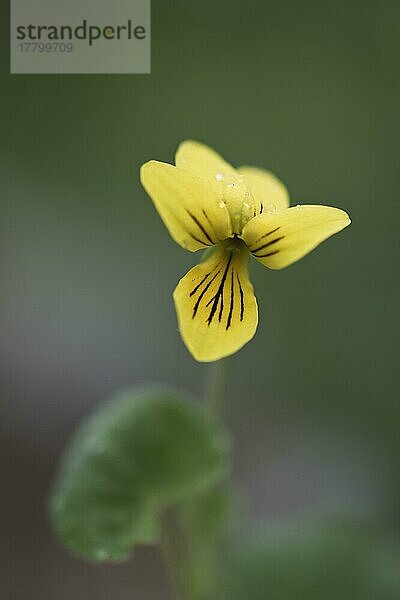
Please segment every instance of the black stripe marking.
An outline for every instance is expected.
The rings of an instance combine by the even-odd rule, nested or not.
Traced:
[[[261,236],[254,242],[255,244],[259,242],[260,241],[273,233],[274,233],[280,229],[280,226],[279,226],[274,229],[266,233]]]
[[[190,297],[194,295],[199,288],[210,275],[212,273],[210,272],[206,274],[200,282],[200,283],[196,285],[196,287],[189,293]]]
[[[204,227],[196,217],[196,216],[192,214],[189,210],[186,209],[189,215],[199,228],[205,236],[210,243],[213,244],[215,243],[211,238],[210,236]]]
[[[222,288],[221,296],[220,311],[219,309],[218,321],[221,322],[222,314],[223,314],[224,304],[224,288]]]
[[[190,293],[189,295],[190,297],[193,296],[205,281],[218,267],[219,263],[216,263],[211,269],[196,286]]]
[[[207,318],[208,325],[210,325],[217,309],[220,298],[221,298],[223,303],[223,290],[225,283],[228,271],[231,263],[232,257],[232,252],[231,252],[224,272],[219,286],[217,292],[213,298],[207,303],[207,306],[213,301],[208,319]],[[221,315],[222,317],[222,312]]]
[[[189,233],[189,234],[192,238],[193,239],[198,242],[204,246],[206,246],[210,247],[214,244],[210,244],[205,242],[198,238],[190,232]]]
[[[260,215],[263,211],[263,203],[260,203]]]
[[[230,301],[230,305],[228,317],[227,319],[226,330],[228,330],[231,324],[232,314],[233,314],[234,302],[234,273],[232,268],[231,277],[231,286]]]
[[[205,287],[198,298],[194,306],[192,318],[196,316],[198,309],[200,303],[204,295],[209,288],[212,283],[218,275],[220,272],[220,268]]]
[[[213,225],[208,215],[204,209],[202,209],[202,211],[204,215],[212,229],[213,229]]]
[[[252,251],[253,255],[256,257],[258,257],[257,253],[256,255],[255,253],[268,247],[282,240],[286,236],[281,236],[279,237],[274,239],[259,247]]]
[[[257,258],[263,258],[271,256],[276,254],[279,253],[279,250],[274,250],[276,251],[273,251],[269,253],[261,255],[258,255]]]
[[[239,277],[238,273],[237,276],[237,278],[239,286],[240,292],[241,307],[240,316],[240,321],[243,321],[244,311],[244,295],[243,291]]]

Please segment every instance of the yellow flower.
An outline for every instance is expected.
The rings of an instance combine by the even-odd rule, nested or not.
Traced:
[[[141,169],[141,181],[174,240],[189,251],[211,248],[201,263],[193,268],[180,280],[173,294],[182,338],[195,359],[202,362],[215,361],[236,352],[254,336],[258,322],[258,308],[252,285],[249,279],[247,265],[250,252],[261,264],[273,269],[281,269],[298,260],[327,238],[350,224],[349,216],[341,209],[317,205],[301,205],[289,208],[289,194],[283,183],[268,171],[252,167],[234,168],[215,152],[206,146],[194,141],[184,141],[176,152],[176,166],[156,161],[146,162]]]

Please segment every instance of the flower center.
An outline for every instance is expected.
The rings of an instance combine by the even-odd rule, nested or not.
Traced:
[[[237,234],[234,234],[234,236],[230,238],[224,240],[219,244],[228,252],[233,252],[238,254],[242,253],[247,250],[247,246],[243,240],[239,238]]]

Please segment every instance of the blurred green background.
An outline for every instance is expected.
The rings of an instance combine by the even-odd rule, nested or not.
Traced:
[[[320,2],[309,0],[272,2],[268,0],[152,1],[152,75],[9,75],[8,6],[2,5],[1,67],[1,298],[2,442],[5,465],[3,550],[7,571],[5,598],[46,600],[78,598],[166,599],[165,580],[157,551],[141,548],[131,563],[115,567],[91,567],[67,555],[50,532],[44,503],[62,450],[76,423],[118,387],[152,381],[174,384],[200,394],[207,366],[194,363],[179,337],[171,295],[177,281],[200,257],[183,251],[170,238],[138,180],[139,164],[152,158],[171,162],[178,142],[189,137],[208,143],[234,164],[252,164],[271,169],[288,184],[293,203],[326,203],[348,210],[354,223],[298,264],[276,273],[253,264],[252,277],[261,309],[257,337],[232,359],[227,412],[235,437],[235,480],[250,518],[291,518],[297,514],[345,513],[353,519],[377,523],[381,537],[397,537],[399,497],[399,283],[398,272],[400,203],[398,189],[400,6],[398,0]]]

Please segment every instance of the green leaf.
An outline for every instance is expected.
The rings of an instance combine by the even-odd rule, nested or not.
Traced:
[[[195,534],[196,543],[209,545],[210,541],[224,536],[230,528],[233,511],[233,492],[226,486],[222,486],[209,490],[205,493],[197,496],[193,501],[183,504],[180,508],[180,514],[183,524]]]
[[[225,594],[221,594],[224,600],[266,600],[286,600],[290,598],[305,598],[309,600],[364,600],[368,598],[383,600],[393,600],[400,597],[400,549],[380,531],[366,525],[349,522],[323,522],[297,521],[291,520],[266,525],[242,539],[232,558],[227,574]]]
[[[80,556],[95,561],[108,560],[119,561],[127,558],[132,547],[138,543],[154,543],[159,538],[159,522],[161,513],[165,508],[202,493],[223,479],[228,469],[229,444],[226,434],[219,429],[214,421],[197,406],[175,391],[148,388],[143,390],[128,389],[109,402],[79,428],[63,459],[60,473],[50,501],[50,513],[55,530],[69,549]]]

